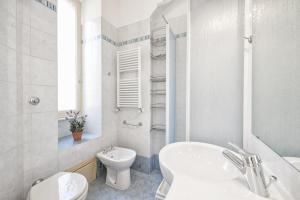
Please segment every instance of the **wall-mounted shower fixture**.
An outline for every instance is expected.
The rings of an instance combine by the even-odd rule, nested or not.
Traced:
[[[38,105],[40,102],[40,98],[38,97],[31,97],[29,101],[29,104],[34,105]]]

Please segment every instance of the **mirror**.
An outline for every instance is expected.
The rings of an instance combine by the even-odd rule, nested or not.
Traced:
[[[252,118],[252,133],[295,167],[300,166],[300,37],[300,14],[299,10],[300,6],[300,1],[294,1],[290,0],[284,1],[269,1],[253,0],[253,33],[254,37],[253,44],[253,77]]]

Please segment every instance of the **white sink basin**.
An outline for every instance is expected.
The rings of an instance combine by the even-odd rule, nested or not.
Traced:
[[[222,152],[224,148],[210,144],[194,142],[182,142],[168,145],[161,150],[159,154],[160,167],[164,178],[171,186],[167,195],[166,200],[179,200],[183,199],[188,200],[197,200],[201,199],[214,200],[265,200],[265,198],[258,196],[250,191],[244,177],[235,166],[222,156]],[[272,194],[269,199],[275,200],[284,199],[275,191],[276,195]]]
[[[300,158],[296,157],[284,157],[285,161],[286,160],[298,170],[300,171]]]
[[[159,158],[162,172],[167,182],[170,184],[172,183],[172,173],[180,174],[194,177],[195,179],[215,181],[220,181],[229,180],[239,177],[240,173],[229,161],[224,158],[222,154],[223,148],[213,145],[202,143],[176,143],[169,145],[162,149],[159,155]]]

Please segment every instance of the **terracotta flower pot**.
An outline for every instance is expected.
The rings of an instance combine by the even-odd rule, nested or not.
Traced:
[[[82,132],[73,132],[72,134],[74,141],[80,141],[82,137]]]

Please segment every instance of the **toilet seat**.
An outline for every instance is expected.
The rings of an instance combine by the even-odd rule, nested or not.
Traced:
[[[88,190],[88,184],[86,178],[80,174],[75,173],[61,172],[60,172],[47,179],[40,183],[32,187],[29,193],[28,200],[42,200],[40,199],[47,200],[83,200],[86,198]]]

